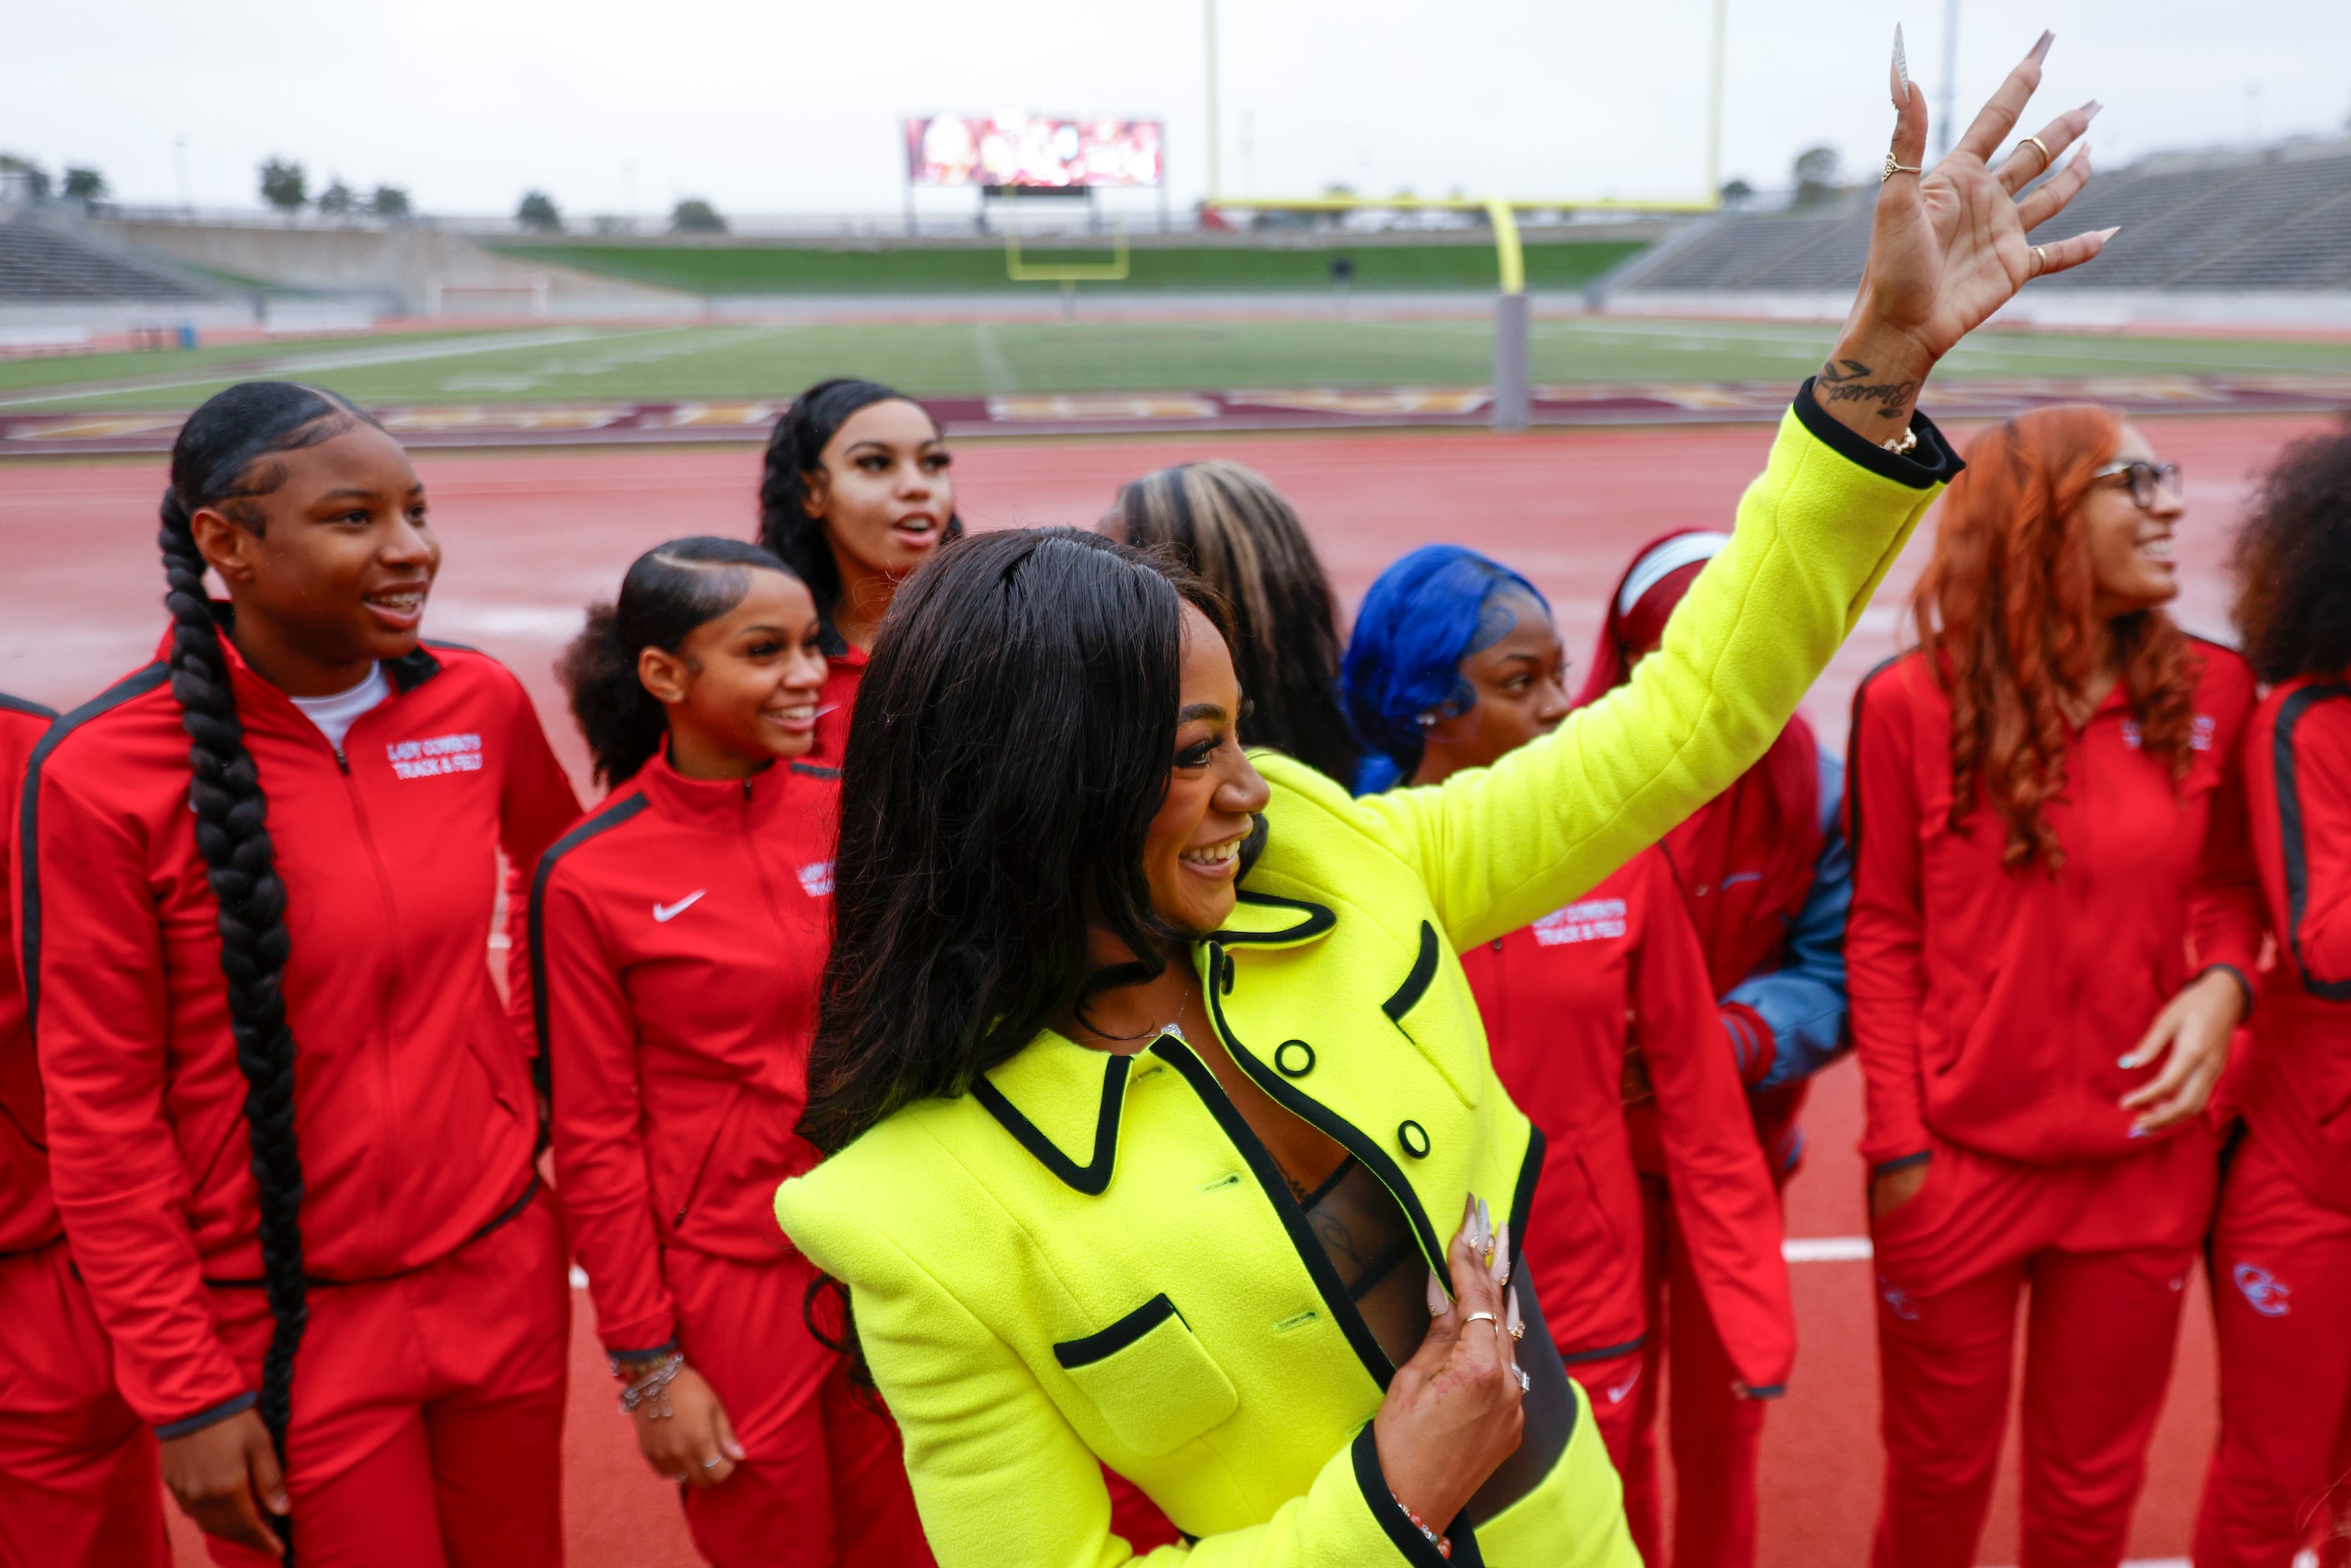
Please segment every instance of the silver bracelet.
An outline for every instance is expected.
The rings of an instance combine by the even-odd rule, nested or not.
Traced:
[[[686,1361],[681,1353],[674,1351],[623,1389],[619,1396],[619,1407],[623,1414],[632,1415],[650,1401],[658,1401],[651,1414],[655,1418],[669,1418],[674,1414],[667,1392],[668,1386],[684,1368]]]

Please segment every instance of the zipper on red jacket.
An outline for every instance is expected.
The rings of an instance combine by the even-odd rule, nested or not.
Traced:
[[[342,745],[329,744],[342,775],[353,816],[377,884],[392,961],[389,988],[381,998],[379,1016],[388,1020],[399,996],[405,990],[402,956],[404,951],[391,877]],[[397,1142],[397,1132],[391,1124],[398,1102],[390,1046],[389,1024],[372,1053],[377,1061],[380,1094],[388,1145]],[[379,1215],[396,1212],[398,1199],[388,1161],[379,1160]],[[354,719],[351,728],[394,706],[402,695],[395,689],[385,700]]]
[[[740,782],[737,831],[744,842],[744,856],[753,869],[761,887],[761,908],[768,913],[774,937],[778,945],[789,936],[776,917],[776,891],[760,852],[760,845],[749,821],[754,794],[753,779],[747,775]],[[679,1231],[696,1197],[719,1138],[747,1092],[747,1086],[738,1087],[737,1097],[725,1113],[693,1181],[689,1184],[671,1223],[673,1231]]]

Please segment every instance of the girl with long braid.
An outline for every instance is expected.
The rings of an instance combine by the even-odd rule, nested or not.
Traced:
[[[764,459],[758,541],[807,583],[815,600],[831,674],[818,704],[818,728],[809,761],[838,767],[869,651],[901,584],[944,543],[961,535],[947,449],[937,423],[921,405],[883,383],[840,377],[812,385],[789,405],[772,434]]]
[[[58,1205],[130,1405],[161,1439],[162,1477],[225,1564],[300,1556],[305,1564],[535,1567],[560,1563],[559,1464],[569,1308],[561,1242],[532,1164],[539,1121],[527,1045],[507,1020],[486,964],[499,854],[530,864],[579,811],[526,695],[509,673],[477,652],[421,642],[418,629],[440,558],[418,478],[397,442],[337,396],[284,382],[231,387],[193,414],[175,443],[161,534],[172,622],[155,662],[58,722],[35,752],[26,789],[22,940]],[[225,605],[206,599],[207,569],[227,586]]]

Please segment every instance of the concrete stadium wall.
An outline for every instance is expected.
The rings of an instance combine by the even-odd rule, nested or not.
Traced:
[[[496,314],[688,316],[702,312],[697,297],[539,260],[506,257],[464,235],[419,228],[351,228],[235,226],[96,219],[88,225],[95,234],[131,251],[156,253],[195,267],[283,287],[308,289],[385,291],[410,315],[432,314],[445,299],[453,315],[468,295],[482,290],[515,291]]]

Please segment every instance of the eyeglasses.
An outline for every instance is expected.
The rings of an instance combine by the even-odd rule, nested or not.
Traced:
[[[2177,500],[2183,497],[2181,470],[2177,463],[2152,464],[2143,460],[2126,460],[2112,463],[2095,472],[2094,478],[2126,476],[2128,489],[2136,504],[2143,509],[2152,510],[2163,497]]]

